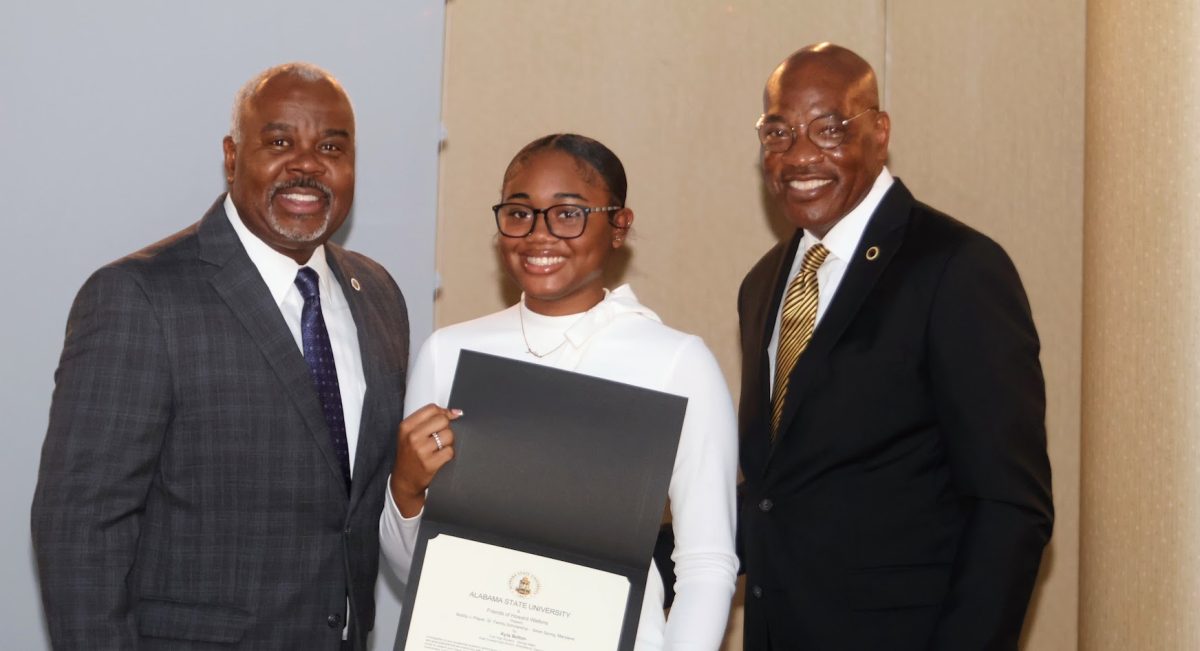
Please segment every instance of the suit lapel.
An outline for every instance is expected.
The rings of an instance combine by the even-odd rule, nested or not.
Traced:
[[[383,437],[370,435],[374,430],[373,421],[380,391],[386,391],[385,375],[380,365],[385,356],[376,349],[382,335],[378,330],[362,285],[363,280],[350,259],[339,246],[326,244],[327,261],[348,302],[356,327],[366,389],[363,400],[351,486],[351,503],[356,502],[361,496],[368,482],[366,475],[387,442]]]
[[[765,422],[768,428],[770,421],[772,376],[774,372],[767,350],[776,326],[776,319],[784,290],[789,280],[789,272],[803,234],[802,230],[797,230],[788,244],[782,248],[780,255],[774,262],[772,273],[773,282],[766,288],[763,299],[753,303],[762,306],[755,316],[756,320],[752,325],[758,338],[753,350],[757,350],[759,358],[756,365],[755,380],[762,390],[756,392],[762,399],[761,408],[766,415]]]
[[[789,281],[789,273],[804,232],[798,229],[776,262],[773,275],[774,281],[769,289],[769,299],[760,303],[766,306],[765,312],[760,312],[757,330],[760,337],[759,345],[755,348],[760,351],[758,380],[761,386],[769,389],[766,391],[767,411],[770,412],[771,377],[774,371],[771,365],[767,350],[776,326],[776,322],[782,296]]]
[[[827,361],[829,353],[862,307],[863,303],[900,247],[914,198],[897,179],[894,184],[884,196],[868,224],[833,299],[819,322],[811,340],[794,367],[789,380],[789,389],[781,419],[780,436],[786,435],[808,388],[828,373]],[[873,259],[868,259],[868,250],[874,254]],[[776,294],[782,294],[782,288],[777,288]]]
[[[803,233],[798,229],[789,242],[779,244],[769,255],[764,278],[747,287],[754,294],[743,297],[745,339],[743,349],[745,355],[755,355],[743,366],[746,376],[743,383],[741,415],[743,420],[742,441],[745,473],[757,466],[764,469],[770,450],[771,376],[774,372],[767,350],[774,330],[777,312],[782,299],[783,288],[788,281],[788,273]]]
[[[281,387],[301,416],[339,485],[345,485],[339,463],[334,452],[320,402],[313,385],[309,369],[279,309],[256,267],[245,252],[222,207],[221,199],[201,221],[198,235],[201,259],[220,268],[210,279],[211,284],[243,326],[279,379]]]

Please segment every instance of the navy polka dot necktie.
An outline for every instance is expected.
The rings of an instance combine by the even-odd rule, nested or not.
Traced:
[[[348,491],[351,479],[346,430],[341,397],[335,362],[321,307],[318,272],[308,267],[302,267],[297,273],[295,284],[304,300],[301,318],[303,353],[323,408],[324,417],[329,429],[334,451],[339,461]]]

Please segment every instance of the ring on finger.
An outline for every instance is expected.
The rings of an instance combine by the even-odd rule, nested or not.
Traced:
[[[430,436],[434,439],[438,451],[440,451],[445,447],[438,432],[434,431],[436,432],[432,432]]]

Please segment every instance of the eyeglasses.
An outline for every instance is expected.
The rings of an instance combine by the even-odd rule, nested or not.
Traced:
[[[572,239],[583,235],[589,214],[593,212],[605,212],[622,210],[622,206],[588,207],[569,204],[560,204],[541,209],[518,203],[501,203],[492,207],[500,234],[506,237],[519,238],[528,236],[534,231],[539,213],[544,216],[546,225],[551,235],[560,239]]]
[[[792,126],[780,120],[768,120],[766,115],[760,116],[755,126],[761,144],[766,151],[780,153],[788,151],[793,145],[798,133],[802,133],[818,148],[827,150],[835,148],[843,143],[848,133],[846,126],[855,119],[871,111],[879,111],[873,106],[849,118],[841,119],[835,113],[814,119],[809,123]]]

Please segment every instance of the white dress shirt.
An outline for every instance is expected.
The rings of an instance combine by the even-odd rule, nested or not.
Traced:
[[[823,240],[817,238],[809,231],[805,230],[792,263],[783,291],[784,295],[792,280],[799,272],[804,256],[811,247],[820,242],[830,252],[817,271],[818,291],[818,306],[816,320],[818,325],[832,300],[870,220],[883,197],[895,180],[885,166],[877,177],[872,187],[862,201],[831,228]],[[772,336],[767,348],[771,372],[769,378],[772,395],[774,390],[775,368],[779,336],[779,328],[783,300],[776,314]]]
[[[404,411],[410,413],[430,402],[453,408],[447,403],[460,350],[468,349],[577,372],[687,397],[688,401],[679,446],[668,489],[675,540],[676,597],[667,622],[663,613],[664,586],[656,566],[650,564],[635,650],[664,649],[687,651],[720,648],[739,564],[734,552],[735,502],[737,447],[736,419],[731,398],[717,362],[700,338],[665,327],[653,312],[640,304],[627,285],[609,292],[601,302],[586,313],[554,318],[530,312],[522,303],[481,318],[440,329],[423,344],[409,376]],[[399,577],[408,578],[420,516],[404,519],[389,492],[380,522],[381,548]],[[538,358],[528,353],[527,346],[546,357]]]
[[[299,350],[303,354],[301,316],[304,300],[295,284],[296,273],[303,266],[311,267],[319,275],[319,288],[322,312],[331,343],[341,396],[351,473],[353,469],[366,385],[356,327],[346,298],[339,283],[335,281],[326,259],[323,244],[315,250],[305,266],[273,249],[252,233],[243,223],[229,195],[224,200],[224,209],[241,243],[266,284],[293,336]]]

